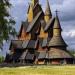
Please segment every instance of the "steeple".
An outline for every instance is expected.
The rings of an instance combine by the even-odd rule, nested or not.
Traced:
[[[39,2],[39,0],[30,0],[32,1],[32,5],[35,6],[37,2],[38,4]]]
[[[47,0],[47,4],[45,12],[45,21],[48,22],[52,17],[51,9],[50,8],[49,1]]]
[[[62,31],[59,20],[58,16],[58,12],[57,14],[58,11],[56,11],[56,15],[54,24],[53,29],[53,36],[61,36],[61,31]]]
[[[42,12],[42,9],[40,5],[39,4],[39,0],[31,0],[31,3],[29,4],[28,13],[27,11],[28,17],[28,22],[31,23],[32,21],[41,10]]]
[[[61,48],[66,49],[67,45],[63,39],[61,35],[61,31],[62,31],[59,20],[58,16],[58,12],[57,14],[58,11],[56,11],[56,15],[53,28],[53,36],[49,43],[49,47],[60,47],[58,48],[63,47]]]
[[[28,19],[28,22],[31,23],[33,19],[33,8],[31,3],[29,4],[28,13],[27,11],[28,17],[27,15]]]

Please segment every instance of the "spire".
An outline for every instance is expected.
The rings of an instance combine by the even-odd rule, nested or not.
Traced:
[[[60,47],[58,46],[63,46],[64,50],[67,46],[67,45],[63,39],[61,35],[61,31],[62,31],[60,23],[58,16],[58,11],[56,11],[56,15],[53,28],[53,36],[49,43],[50,48],[51,47],[54,46],[52,47],[56,46]]]
[[[56,9],[55,13],[56,12],[55,22],[54,23],[54,27],[52,28],[57,29],[63,30],[61,28],[61,27],[58,15],[58,11]]]
[[[50,19],[51,17],[52,19],[52,15],[49,3],[49,1],[47,0],[47,4],[45,12],[45,20],[47,23]]]
[[[37,2],[38,4],[39,2],[39,0],[30,0],[32,1],[32,5],[35,6]]]
[[[54,24],[53,29],[53,36],[61,36],[61,33],[62,29],[60,23],[58,16],[58,11],[56,11],[56,15]]]
[[[48,16],[52,17],[51,9],[50,8],[49,1],[47,0],[47,4],[46,8],[45,15],[49,15]]]
[[[28,16],[27,14],[28,20],[28,22],[31,23],[33,19],[33,9],[32,4],[29,4],[28,13],[27,11]]]

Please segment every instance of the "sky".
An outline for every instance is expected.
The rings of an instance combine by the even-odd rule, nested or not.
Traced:
[[[67,44],[69,48],[75,49],[75,0],[49,0],[50,7],[53,15],[55,15],[55,11],[58,10],[58,13],[61,26],[63,30],[62,35],[63,38]],[[18,32],[19,32],[22,21],[25,21],[27,18],[27,12],[28,6],[31,0],[10,0],[10,2],[12,5],[11,10],[10,8],[10,13],[15,20],[16,22],[16,26],[15,27],[17,31]],[[5,43],[3,48],[3,52],[2,52],[3,54],[4,56],[9,48],[9,45],[6,43]],[[46,0],[39,0],[39,2],[41,5],[43,9],[44,12],[45,10],[46,4]]]

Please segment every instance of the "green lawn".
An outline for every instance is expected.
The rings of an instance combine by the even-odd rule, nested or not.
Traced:
[[[35,67],[37,66],[31,66],[33,67],[30,66],[26,66],[28,67],[24,67],[10,68],[5,67],[7,68],[0,68],[0,75],[75,75],[75,66],[39,66]]]

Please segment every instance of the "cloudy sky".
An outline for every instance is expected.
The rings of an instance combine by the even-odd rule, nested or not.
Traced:
[[[59,12],[58,13],[61,24],[63,30],[62,35],[64,39],[70,48],[74,48],[75,50],[75,0],[49,0],[50,5],[52,12],[53,15],[55,15],[56,8]],[[10,12],[12,16],[16,21],[16,26],[15,27],[17,31],[18,32],[20,28],[21,24],[21,22],[26,20],[27,16],[26,12],[27,14],[28,4],[29,4],[31,0],[10,0],[10,2],[12,5],[11,10],[10,8]],[[42,7],[45,12],[46,0],[39,0]],[[3,54],[6,53],[5,48],[8,49],[9,47],[6,43],[4,46],[4,49]],[[6,47],[8,46],[8,48]]]

